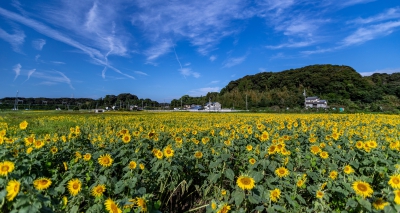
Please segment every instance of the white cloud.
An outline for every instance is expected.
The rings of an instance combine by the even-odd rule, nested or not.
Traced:
[[[400,7],[395,7],[397,8],[391,8],[384,12],[379,14],[378,15],[363,19],[364,18],[359,18],[348,22],[346,23],[363,24],[367,24],[381,21],[385,21],[387,20],[400,18]]]
[[[261,72],[265,72],[268,71],[264,68],[259,68],[259,71]]]
[[[185,77],[188,76],[192,76],[196,78],[199,78],[200,76],[200,74],[196,72],[194,72],[190,69],[192,68],[183,68],[179,70],[181,74]]]
[[[40,55],[36,55],[35,57],[35,61],[39,61],[38,60],[40,57]]]
[[[376,71],[368,72],[361,72],[359,73],[363,76],[370,76],[375,73],[384,73],[389,74],[396,73],[400,73],[400,68],[385,68],[387,69],[374,70]]]
[[[50,61],[53,63],[58,65],[65,64],[65,62],[57,61]]]
[[[143,75],[148,76],[148,74],[140,71],[135,71],[133,72],[139,75]]]
[[[190,61],[189,63],[185,63],[184,66],[190,66],[191,65]]]
[[[189,92],[189,96],[199,97],[200,96],[204,96],[209,92],[219,92],[220,90],[220,88],[218,87],[206,87],[204,88],[195,89],[190,91]]]
[[[311,40],[307,41],[301,41],[295,42],[291,40],[287,43],[276,45],[271,45],[265,46],[269,49],[274,49],[289,48],[293,48],[306,47],[311,45],[317,42]]]
[[[39,51],[43,49],[43,47],[46,43],[46,40],[42,39],[37,39],[33,41],[32,40],[32,44],[35,49],[39,50]]]
[[[27,26],[42,34],[59,41],[81,50],[92,58],[94,62],[101,65],[111,69],[120,74],[130,78],[135,79],[134,77],[121,72],[120,70],[112,66],[108,62],[107,57],[110,52],[115,53],[123,54],[124,51],[121,50],[122,47],[118,48],[118,47],[114,45],[120,42],[115,41],[111,35],[105,39],[106,45],[100,45],[100,47],[107,49],[110,51],[106,53],[106,55],[103,54],[98,50],[94,48],[84,45],[79,42],[74,40],[67,36],[35,20],[25,17],[21,16],[17,14],[6,10],[0,7],[0,15],[1,15],[11,20],[18,22]],[[50,21],[55,21],[54,23],[58,25],[62,24],[67,25],[67,21],[63,23],[63,20],[59,18],[63,17],[67,19],[77,19],[72,13],[70,17],[65,17],[66,13],[64,15],[60,9],[60,16],[55,18]],[[93,39],[92,38],[96,37],[88,37],[88,41],[90,38],[96,42],[102,43],[98,40]],[[78,31],[82,31],[80,28]],[[58,22],[54,20],[60,21]],[[103,47],[107,46],[107,48]],[[53,12],[59,12],[58,11]]]
[[[240,64],[245,61],[245,60],[247,57],[247,55],[243,55],[245,56],[234,58],[229,58],[225,61],[223,63],[223,67],[225,68],[229,68]]]
[[[213,62],[214,61],[217,59],[217,56],[213,55],[209,57],[209,60]]]
[[[28,72],[28,76],[26,80],[24,82],[28,81],[33,73],[37,70],[35,69],[30,70]]]
[[[147,57],[147,60],[150,61],[154,60],[163,55],[166,53],[170,52],[170,51],[173,46],[173,42],[172,44],[171,40],[164,40],[146,50],[144,53]]]
[[[142,30],[145,34],[147,40],[156,45],[156,41],[164,39],[172,39],[174,40],[185,39],[189,40],[191,44],[197,47],[198,52],[204,55],[215,49],[220,40],[225,37],[236,33],[239,29],[232,24],[233,20],[243,19],[246,13],[245,10],[246,3],[240,0],[224,0],[216,1],[212,0],[196,1],[145,1],[137,0],[136,4],[138,8],[132,15],[132,24]]]
[[[13,69],[14,73],[15,71],[15,75],[14,82],[20,74],[21,72],[21,66],[22,68],[21,64],[16,64]]]
[[[0,29],[0,38],[11,44],[12,48],[15,52],[21,53],[20,47],[23,44],[25,39],[25,35],[23,31],[18,30],[14,30],[15,33],[14,34],[10,34],[5,31],[1,28]]]
[[[377,0],[345,0],[347,1],[343,1],[341,4],[341,6],[345,7],[354,5],[359,4],[363,4],[375,1]]]
[[[220,82],[219,80],[215,80],[213,81],[212,81],[208,84],[216,84]]]
[[[74,87],[73,87],[70,79],[63,73],[59,71],[52,71],[50,72],[35,72],[31,73],[32,77],[42,79],[45,81],[40,84],[50,85],[54,85],[59,83],[63,83],[68,84],[71,89],[74,89]]]
[[[361,44],[367,41],[374,39],[378,37],[386,36],[392,33],[396,28],[400,27],[400,21],[392,21],[390,22],[389,22],[373,25],[366,27],[362,27],[358,29],[352,34],[345,38],[341,43],[344,46],[348,46],[352,45]]]

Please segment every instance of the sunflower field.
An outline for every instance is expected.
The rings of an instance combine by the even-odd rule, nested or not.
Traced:
[[[310,114],[190,113],[186,112],[160,113],[141,112],[137,113],[71,114],[52,114],[44,112],[4,114],[0,116],[0,212],[186,212],[400,212],[400,116],[376,114]]]

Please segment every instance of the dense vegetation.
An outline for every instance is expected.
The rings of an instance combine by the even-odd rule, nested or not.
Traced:
[[[192,98],[193,103],[197,102],[202,103],[207,102],[210,97],[214,101],[218,101],[225,107],[230,108],[234,107],[240,109],[246,109],[246,95],[247,97],[247,109],[272,107],[277,108],[300,108],[304,106],[304,102],[303,91],[306,90],[307,96],[317,96],[328,101],[328,105],[332,107],[344,107],[355,110],[368,110],[372,111],[383,110],[397,110],[400,106],[400,73],[386,74],[382,74],[376,73],[371,76],[363,77],[352,68],[348,66],[331,65],[327,65],[314,65],[296,69],[292,69],[280,72],[264,72],[253,75],[249,75],[231,82],[218,93],[209,93],[206,97]],[[180,105],[180,100],[174,100],[171,105]],[[184,102],[190,98],[183,96]]]

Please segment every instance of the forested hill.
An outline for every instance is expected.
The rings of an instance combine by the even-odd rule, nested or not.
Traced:
[[[374,74],[370,76],[363,77],[352,68],[348,66],[332,65],[313,65],[300,68],[287,70],[280,72],[264,72],[253,75],[249,75],[231,82],[220,91],[219,98],[227,106],[234,104],[235,100],[242,100],[245,93],[250,99],[251,104],[256,107],[272,106],[289,107],[301,106],[304,104],[303,91],[306,90],[307,96],[318,96],[322,99],[328,100],[328,104],[333,104],[353,107],[357,108],[374,103],[382,103],[393,104],[396,108],[400,97],[400,73],[388,74]],[[244,101],[240,101],[237,106],[242,105]]]

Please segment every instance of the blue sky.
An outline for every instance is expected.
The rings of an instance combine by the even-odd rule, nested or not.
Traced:
[[[111,94],[129,93],[161,102],[168,102],[183,95],[198,96],[211,92],[218,92],[232,80],[265,71],[275,72],[315,64],[326,64],[349,65],[364,76],[377,72],[400,72],[400,2],[396,0],[219,0],[186,1],[169,0],[120,0],[112,1],[106,0],[14,1],[0,1],[0,83],[2,87],[0,97],[15,96],[17,89],[21,97],[86,97],[95,99]]]

